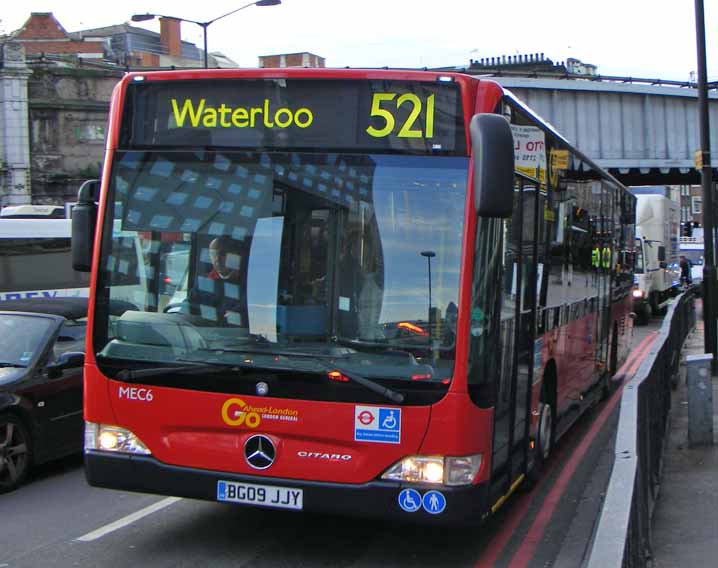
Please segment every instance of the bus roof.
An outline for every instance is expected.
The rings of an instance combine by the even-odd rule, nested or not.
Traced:
[[[0,218],[0,239],[19,238],[71,238],[71,219],[12,219]]]

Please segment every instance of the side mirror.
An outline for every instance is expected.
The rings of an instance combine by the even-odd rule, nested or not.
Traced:
[[[666,250],[665,246],[661,245],[658,248],[657,257],[658,255],[658,261],[663,263],[666,259]]]
[[[512,216],[513,204],[514,164],[514,141],[510,126],[505,118],[495,114],[483,113],[473,116],[470,123],[470,132],[473,160],[473,184],[476,214],[485,217],[506,218]]]
[[[71,244],[73,269],[82,272],[89,272],[91,268],[94,239],[98,208],[95,201],[99,184],[99,180],[88,180],[82,184],[78,192],[78,199],[77,204],[72,211],[72,227]]]
[[[84,353],[80,352],[64,352],[59,355],[55,361],[47,365],[46,369],[49,378],[58,378],[64,369],[83,367],[85,358]]]

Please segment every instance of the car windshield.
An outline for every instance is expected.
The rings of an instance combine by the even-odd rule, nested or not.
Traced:
[[[103,358],[170,363],[178,358],[195,361],[240,362],[251,358],[265,368],[294,366],[308,371],[341,360],[341,368],[367,377],[446,385],[453,370],[461,252],[468,160],[464,157],[242,152],[124,152],[116,154],[102,249],[98,315],[106,333],[95,334],[96,348]],[[128,300],[138,308],[112,322],[102,310],[105,300]]]
[[[43,340],[52,324],[52,320],[44,317],[18,314],[0,314],[0,367],[29,367],[40,354],[44,346]]]

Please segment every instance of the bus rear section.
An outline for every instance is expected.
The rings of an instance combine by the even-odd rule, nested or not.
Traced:
[[[609,240],[618,211],[618,187],[597,188],[588,178],[565,188],[574,197],[563,206],[551,200],[546,171],[515,175],[512,130],[499,114],[510,103],[497,85],[457,75],[393,71],[258,70],[212,73],[127,75],[113,94],[113,133],[109,136],[92,281],[94,299],[85,370],[86,472],[91,485],[282,509],[318,511],[425,522],[479,521],[496,509],[548,452],[556,437],[551,425],[570,413],[573,394],[589,391],[602,379],[610,341],[613,265],[621,245]],[[600,227],[586,215],[571,288],[551,285],[562,273],[567,280],[572,221],[566,216],[581,204],[607,219]],[[576,347],[552,338],[570,324],[592,339]],[[540,136],[533,116],[515,106],[515,118],[532,137]],[[593,268],[590,258],[599,235],[610,260]],[[132,301],[132,308],[115,317],[109,308],[115,300]],[[584,359],[583,375],[570,373],[576,350]],[[132,240],[143,257],[135,263],[128,261]],[[550,270],[548,238],[559,241]]]

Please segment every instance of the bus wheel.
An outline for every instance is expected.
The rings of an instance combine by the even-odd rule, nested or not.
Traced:
[[[0,494],[14,490],[24,481],[30,466],[30,435],[22,422],[12,414],[0,415]]]
[[[550,455],[552,449],[553,439],[553,429],[554,423],[552,405],[548,402],[548,398],[545,387],[541,394],[541,399],[538,410],[539,414],[539,421],[533,457],[533,464],[527,473],[528,488],[532,488],[537,483],[541,475],[542,470]]]
[[[539,420],[537,440],[536,442],[537,448],[537,457],[545,464],[550,454],[552,448],[553,426],[553,412],[550,404],[542,400],[539,404]]]

